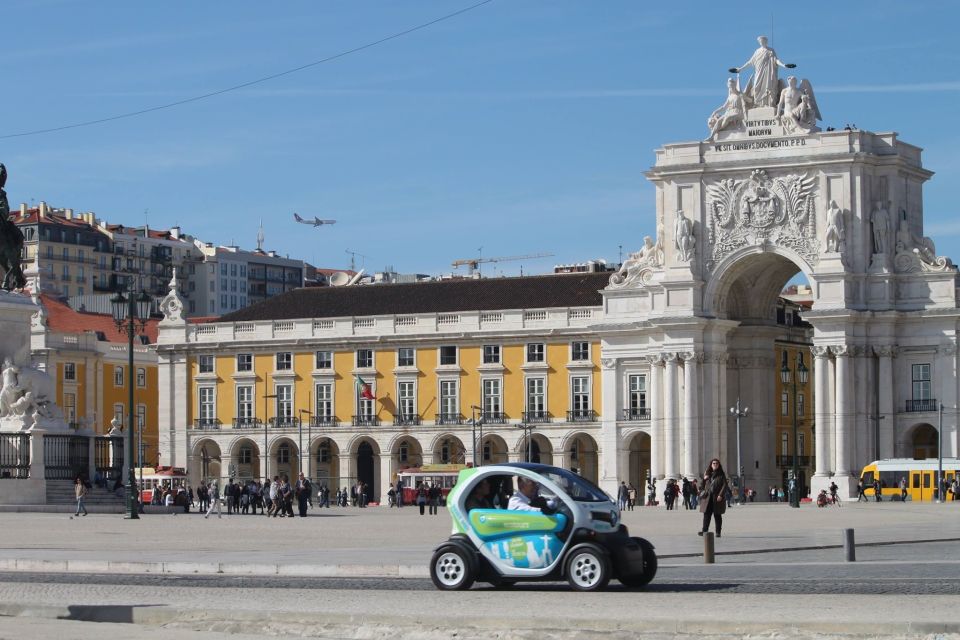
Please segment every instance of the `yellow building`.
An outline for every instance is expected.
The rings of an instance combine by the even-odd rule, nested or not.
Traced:
[[[56,380],[56,402],[63,411],[67,423],[74,429],[90,428],[95,434],[105,434],[111,427],[111,422],[116,418],[125,432],[129,420],[128,393],[129,387],[128,340],[126,334],[118,331],[111,316],[75,311],[57,298],[41,294],[41,316],[33,320],[31,347],[33,360],[41,366]],[[144,464],[158,464],[157,418],[158,394],[157,356],[153,345],[157,335],[157,320],[150,320],[142,335],[137,335],[134,347],[134,405],[135,424],[142,432]]]
[[[814,375],[811,355],[810,326],[799,319],[800,306],[782,299],[778,306],[778,323],[786,327],[789,333],[784,339],[775,341],[777,374],[775,383],[776,461],[777,468],[781,470],[783,487],[788,487],[788,476],[794,465],[794,455],[798,456],[797,463],[801,496],[806,496],[810,478],[815,468],[814,445]],[[790,383],[784,384],[779,372],[785,367],[791,371]],[[803,383],[797,373],[801,365],[807,369],[807,380]],[[796,416],[796,433],[793,425]]]

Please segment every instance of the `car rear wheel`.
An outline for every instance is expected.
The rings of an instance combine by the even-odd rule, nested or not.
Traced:
[[[656,574],[658,566],[658,560],[653,545],[648,541],[642,538],[636,537],[632,539],[640,546],[643,556],[643,570],[639,573],[620,577],[619,581],[624,585],[631,588],[638,588],[646,585],[653,580]]]
[[[465,590],[470,588],[476,579],[471,559],[463,549],[454,545],[446,545],[435,552],[431,561],[430,569],[431,579],[437,588],[443,590]]]
[[[593,545],[585,545],[576,549],[569,554],[566,564],[566,574],[569,584],[575,589],[581,591],[591,591],[603,589],[609,581],[611,570],[610,562],[607,553],[602,549]]]

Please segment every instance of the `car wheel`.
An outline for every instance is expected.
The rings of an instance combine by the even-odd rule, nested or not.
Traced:
[[[453,545],[449,545],[440,548],[435,552],[431,561],[430,569],[431,579],[437,588],[443,590],[465,590],[470,588],[475,580],[475,574],[471,560],[466,552],[460,547]]]
[[[609,581],[611,570],[610,562],[607,553],[600,548],[593,545],[585,545],[570,552],[566,562],[566,574],[568,581],[573,588],[580,591],[591,591],[603,589]]]
[[[643,556],[643,569],[641,573],[620,577],[619,581],[624,585],[631,588],[638,588],[646,585],[653,580],[656,574],[658,566],[658,560],[653,545],[648,541],[642,538],[632,538],[640,546]]]

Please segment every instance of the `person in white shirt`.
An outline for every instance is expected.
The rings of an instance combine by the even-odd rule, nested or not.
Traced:
[[[209,483],[208,492],[209,506],[204,518],[208,518],[215,508],[216,509],[218,518],[222,517],[218,482],[214,480]]]
[[[533,480],[522,476],[518,476],[517,481],[518,490],[512,494],[508,503],[508,510],[543,512],[543,508],[546,504],[543,498],[539,496],[539,485]]]

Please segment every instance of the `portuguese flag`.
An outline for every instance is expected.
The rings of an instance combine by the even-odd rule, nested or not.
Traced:
[[[361,398],[373,400],[375,399],[371,385],[363,380],[359,375],[355,375],[358,396]]]

